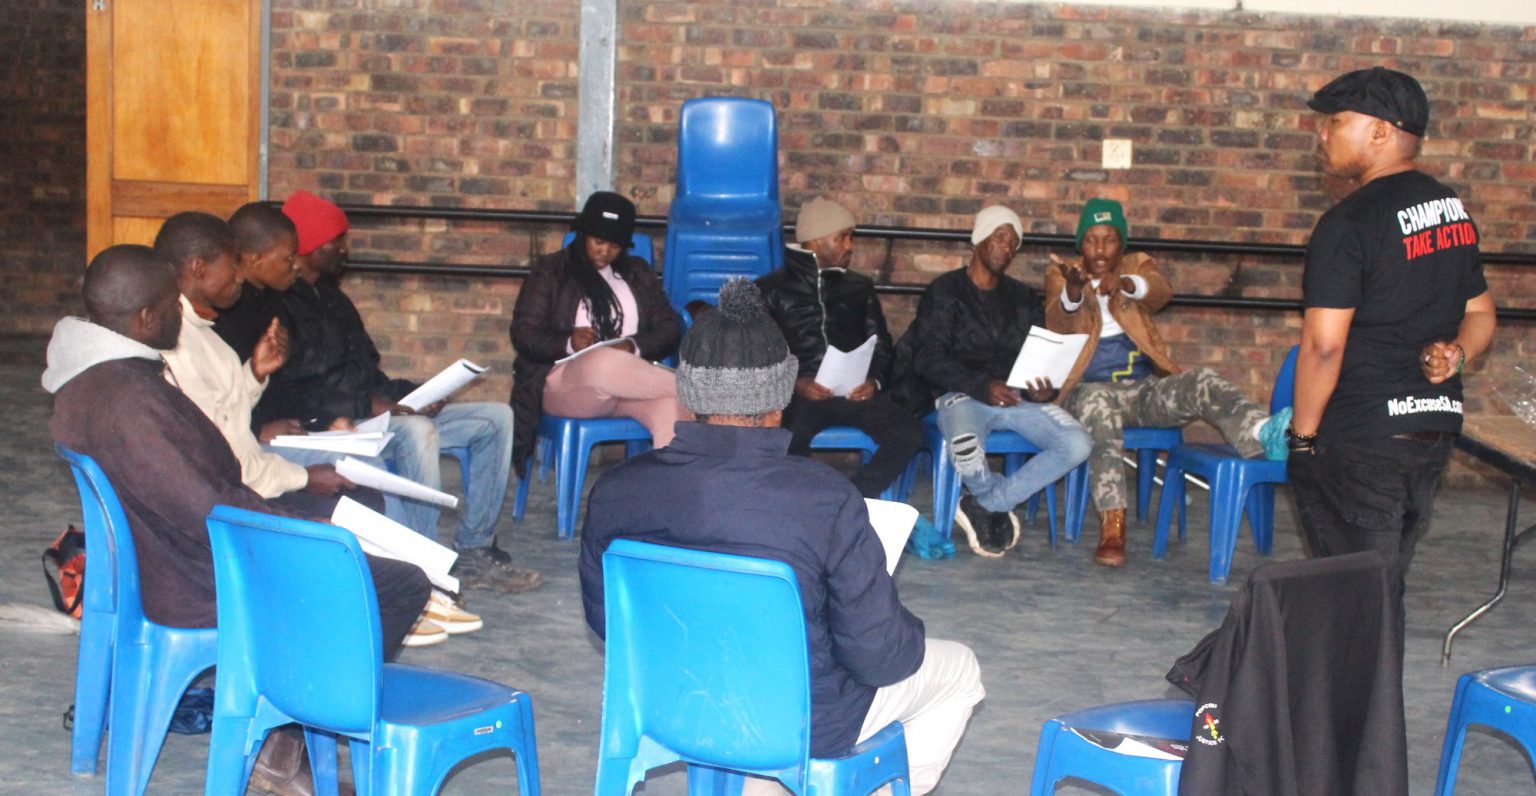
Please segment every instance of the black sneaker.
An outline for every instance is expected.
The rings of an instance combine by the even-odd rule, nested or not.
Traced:
[[[1007,549],[1017,542],[1018,535],[1017,522],[1009,512],[991,512],[982,507],[974,497],[968,493],[963,495],[959,503],[955,519],[965,533],[968,544],[976,554],[986,557],[1001,557]]]
[[[535,590],[542,586],[543,580],[541,573],[512,566],[512,556],[493,544],[486,547],[460,551],[457,561],[450,570],[450,574],[461,579],[461,589],[470,587],[487,589],[510,593],[517,593]]]

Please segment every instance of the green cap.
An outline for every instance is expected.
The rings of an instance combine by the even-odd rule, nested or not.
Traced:
[[[1087,201],[1082,211],[1076,233],[1076,244],[1080,252],[1083,239],[1088,229],[1098,225],[1110,225],[1117,229],[1123,245],[1128,239],[1128,227],[1122,206],[1118,201],[1101,198],[1094,198]]]

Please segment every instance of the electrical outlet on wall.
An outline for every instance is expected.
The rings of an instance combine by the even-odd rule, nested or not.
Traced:
[[[1132,165],[1132,141],[1128,139],[1104,139],[1102,149],[1102,168],[1107,169],[1129,169]]]

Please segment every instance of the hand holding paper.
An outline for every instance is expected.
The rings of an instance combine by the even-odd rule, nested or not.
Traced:
[[[349,456],[335,463],[336,471],[357,485],[371,487],[378,490],[451,508],[457,508],[459,502],[457,497],[423,485],[355,459]]]
[[[487,369],[466,359],[459,359],[397,402],[417,412],[430,405],[442,401],[482,375]]]
[[[878,337],[872,335],[853,351],[845,352],[829,344],[817,373],[815,381],[828,389],[834,396],[845,397],[866,381]]]
[[[1065,383],[1087,342],[1088,334],[1059,334],[1040,327],[1031,327],[1024,343],[1007,380],[1007,386],[1027,390],[1036,379],[1048,379],[1052,387],[1060,389]]]

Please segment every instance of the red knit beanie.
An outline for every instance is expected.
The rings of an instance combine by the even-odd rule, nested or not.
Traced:
[[[347,215],[336,204],[309,192],[300,190],[292,194],[282,206],[282,211],[296,226],[298,240],[297,255],[306,255],[349,230]]]

